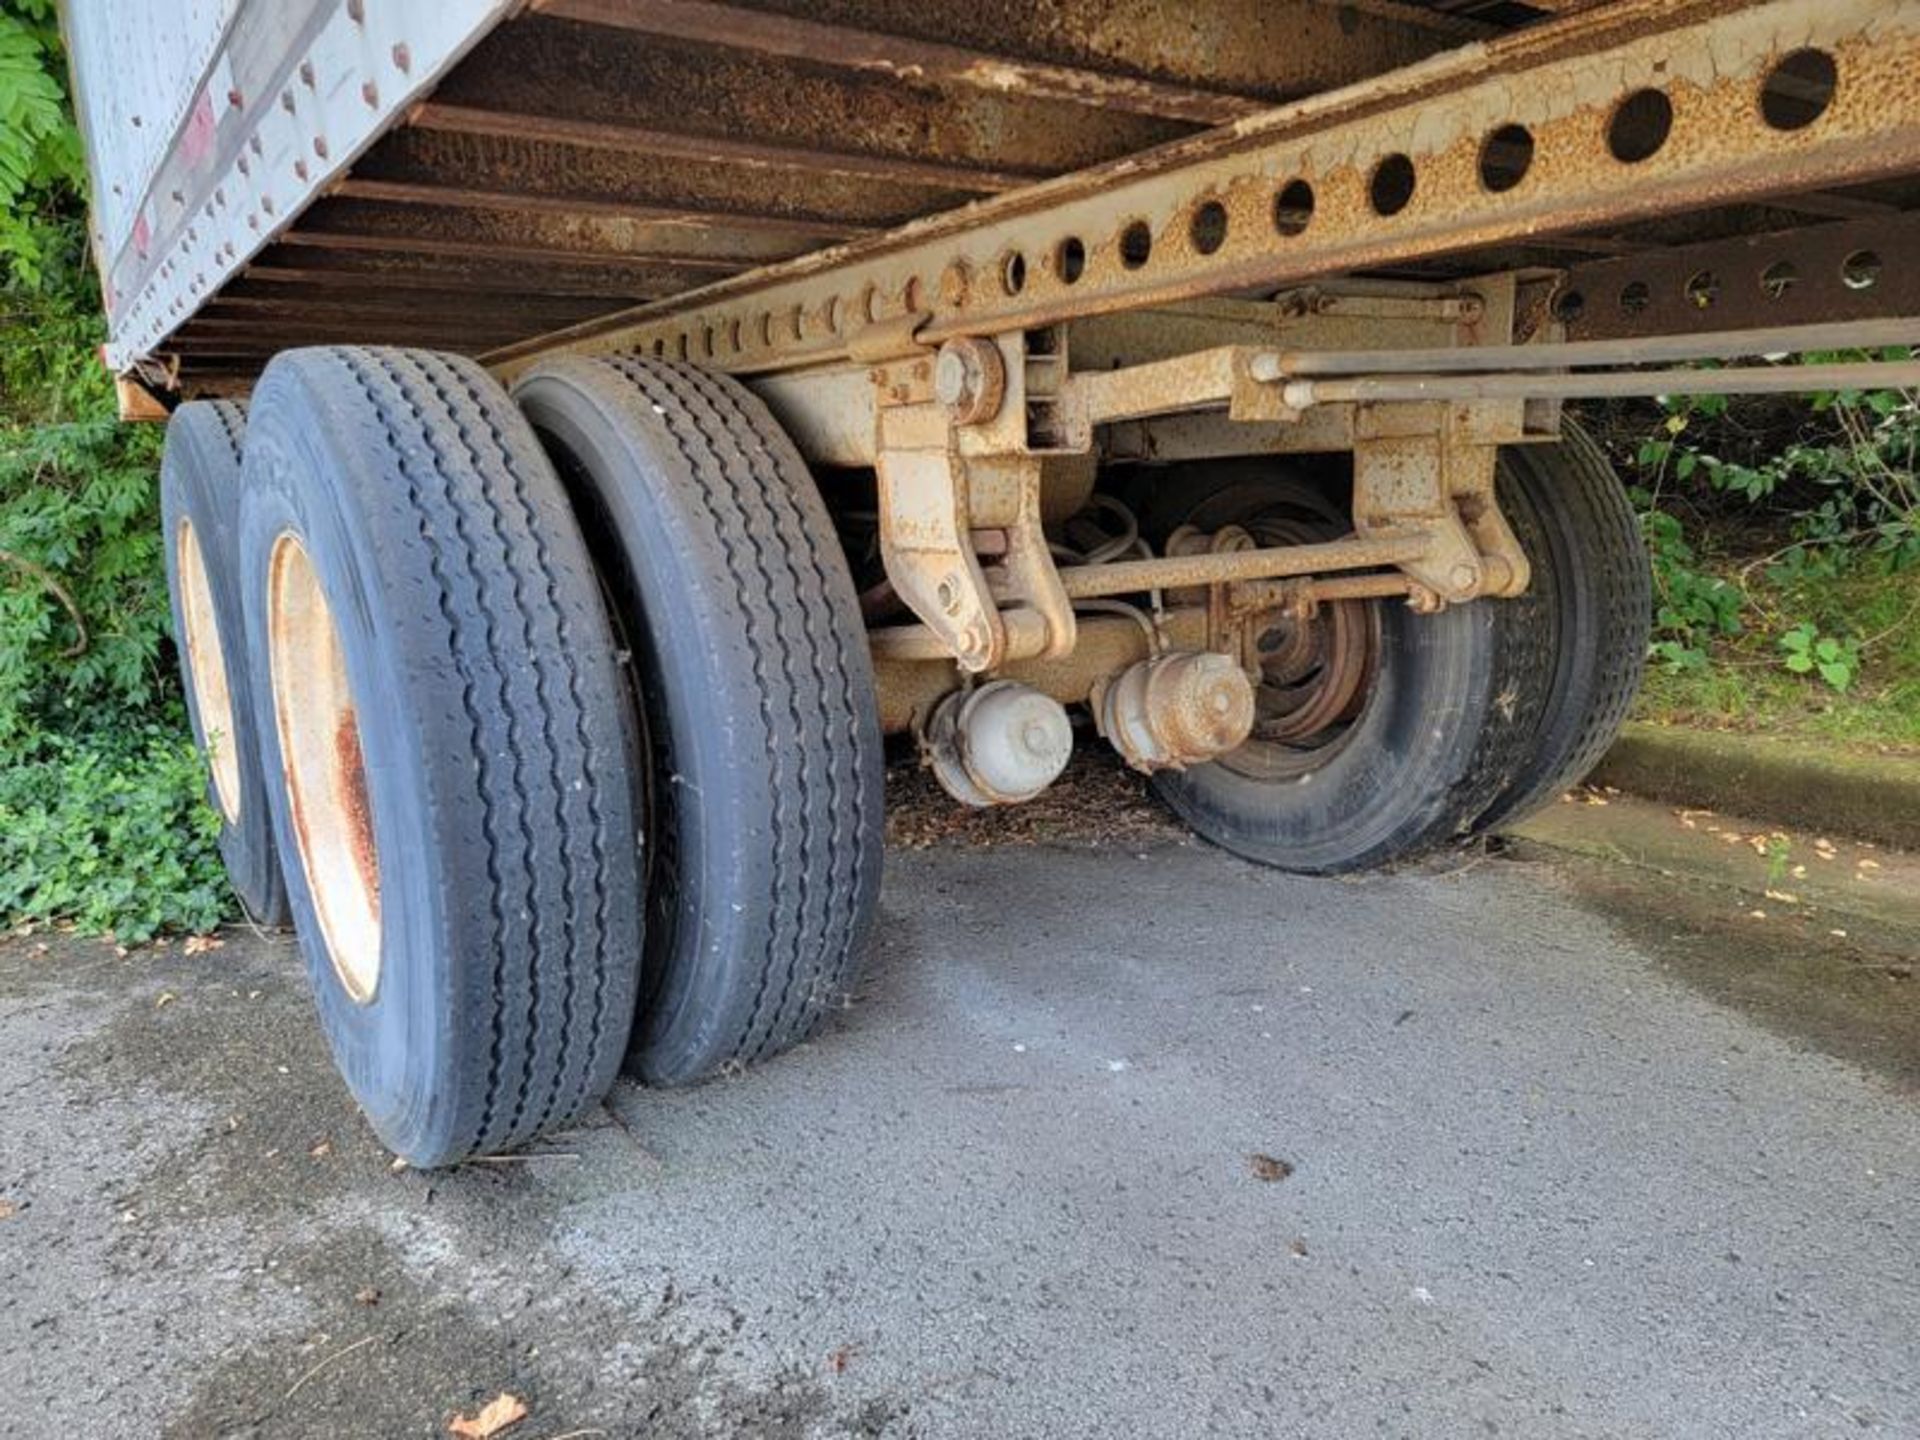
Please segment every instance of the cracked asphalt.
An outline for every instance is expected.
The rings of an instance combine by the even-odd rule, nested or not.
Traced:
[[[1912,1217],[1920,1166],[1920,1010],[1912,933],[1839,929],[1820,917],[1756,923],[1741,896],[1575,857],[1501,857],[1348,882],[1281,877],[1191,843],[1131,836],[1125,844],[900,849],[889,857],[881,947],[854,1002],[812,1044],[743,1076],[676,1093],[623,1085],[591,1123],[508,1160],[431,1174],[392,1170],[332,1076],[290,941],[231,932],[219,949],[134,951],[46,934],[0,945],[0,1433],[11,1436],[432,1436],[503,1390],[531,1409],[507,1440],[584,1436],[1836,1436],[1920,1434],[1920,1263]]]

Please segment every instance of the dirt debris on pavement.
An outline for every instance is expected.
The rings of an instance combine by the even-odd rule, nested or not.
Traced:
[[[1035,799],[1019,805],[975,810],[952,799],[912,752],[903,748],[890,762],[887,774],[887,839],[890,846],[906,849],[927,849],[939,846],[1066,845],[1123,849],[1172,843],[1193,843],[1190,834],[1152,794],[1144,776],[1127,768],[1098,737],[1082,734],[1063,776]]]

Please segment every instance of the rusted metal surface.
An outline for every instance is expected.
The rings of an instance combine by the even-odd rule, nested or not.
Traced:
[[[1075,104],[1093,104],[1132,113],[1203,124],[1219,124],[1258,112],[1262,100],[1109,71],[1014,58],[934,41],[699,0],[534,0],[533,9],[545,15],[634,30],[648,35],[724,45],[756,55],[792,60],[814,60],[915,85],[930,82]]]
[[[276,539],[267,568],[266,627],[273,712],[296,849],[319,920],[320,940],[345,991],[355,1003],[370,1003],[378,989],[382,970],[382,925],[379,856],[356,702],[348,680],[345,654],[325,591],[301,541],[289,531]]]
[[[843,241],[872,227],[841,221],[817,221],[793,216],[757,215],[749,212],[705,210],[682,205],[653,205],[581,194],[553,194],[405,180],[386,180],[355,175],[343,179],[330,193],[348,198],[386,201],[404,205],[568,217],[599,218],[737,235],[769,234],[813,241]]]
[[[1920,344],[1920,318],[1898,317],[1740,330],[1652,335],[1618,339],[1430,349],[1308,350],[1280,350],[1268,380],[1329,376],[1377,376],[1428,373],[1525,372],[1698,360],[1720,360],[1854,348],[1863,349]]]
[[[206,747],[217,801],[229,824],[239,824],[243,799],[232,697],[223,642],[197,530],[189,519],[182,518],[174,540],[182,632],[188,662],[186,667],[194,696],[195,710]]]
[[[1034,325],[1080,315],[1455,253],[1549,232],[1692,211],[1757,194],[1827,188],[1920,169],[1920,0],[1627,0],[1554,25],[1467,49],[1312,103],[1279,110],[1127,161],[1038,185],[890,235],[779,265],[638,312],[600,335],[577,329],[550,342],[594,348],[679,343],[696,329],[740,330],[743,348],[712,357],[720,367],[749,372],[801,350],[822,360],[847,352],[860,313],[927,312],[924,339]],[[1524,171],[1483,166],[1489,139],[1518,126],[1527,132]],[[1810,52],[1832,67],[1832,92],[1809,98],[1794,70]],[[801,315],[802,334],[757,343],[763,317]],[[539,345],[504,351],[497,360],[518,363]]]
[[[1267,547],[1220,553],[1173,556],[1063,568],[1060,573],[1061,586],[1072,599],[1138,594],[1155,588],[1169,590],[1241,581],[1274,579],[1343,570],[1364,569],[1419,562],[1430,553],[1434,540],[1426,530],[1412,528],[1382,529],[1365,538]]]
[[[319,202],[283,239],[283,244],[305,247],[386,251],[412,255],[490,256],[533,263],[578,260],[626,266],[651,266],[726,275],[797,253],[811,242],[791,230],[694,224],[683,218],[665,220],[604,214],[579,214],[453,206],[423,207],[381,200],[338,198]]]
[[[934,360],[924,358],[873,368],[871,376],[882,558],[895,593],[971,672],[989,671],[1014,658],[1063,655],[1074,647],[1075,619],[1050,557],[1042,516],[1043,459],[1026,450],[1024,415],[1033,384],[1033,359],[1017,338],[1003,341],[991,362],[969,341],[947,357],[961,370],[975,371],[970,384],[963,375],[949,403],[940,397]],[[989,574],[980,540],[990,536],[993,542]]]
[[[1261,739],[1284,744],[1302,744],[1352,716],[1371,681],[1377,661],[1378,628],[1362,596],[1335,597],[1329,593],[1309,607],[1290,606],[1267,613],[1257,625],[1253,640],[1262,681],[1257,729]]]
[[[1147,773],[1202,764],[1239,747],[1250,735],[1256,718],[1254,689],[1243,669],[1225,654],[1182,650],[1143,660],[1095,688],[1090,700],[1097,726],[1131,768]]]
[[[1655,336],[1707,322],[1718,328],[1794,326],[1820,322],[1862,325],[1880,316],[1920,316],[1920,267],[1911,258],[1920,253],[1920,215],[1881,215],[1834,224],[1675,248],[1572,266],[1554,294],[1554,308],[1570,339],[1585,341]],[[1854,338],[1831,348],[1882,342]]]
[[[534,0],[537,11],[664,36],[725,43],[762,55],[853,69],[915,84],[940,83],[1209,124],[1238,119],[1266,105],[1358,80],[1488,33],[1491,27],[1426,11],[1416,6],[1327,5],[1318,0],[1226,0],[1180,8],[1128,0],[1007,0],[961,7],[904,7],[892,0],[764,0],[744,5],[693,3],[689,0]]]
[[[1522,414],[1514,405],[1376,404],[1359,406],[1355,415],[1353,521],[1361,537],[1386,536],[1417,528],[1427,542],[1421,556],[1396,562],[1411,577],[1443,600],[1455,603],[1482,597],[1512,597],[1525,591],[1531,578],[1528,559],[1499,508],[1495,482],[1498,447],[1521,434]]]
[[[1675,242],[1826,217],[1899,227],[1905,197],[1860,190],[1862,180],[1920,174],[1920,0],[1622,0],[1507,36],[1445,4],[1303,0],[987,0],[965,7],[906,7],[888,0],[538,0],[492,32],[309,210],[259,217],[266,230],[291,225],[236,284],[308,283],[312,312],[273,327],[283,345],[324,337],[383,296],[423,285],[414,339],[437,344],[430,311],[464,317],[464,292],[605,300],[605,310],[562,316],[520,307],[477,344],[509,368],[542,345],[653,345],[743,373],[872,353],[875,326],[936,340],[1367,272],[1572,265],[1544,320],[1575,339],[1745,326],[1727,307],[1756,277],[1727,278],[1718,315],[1691,301],[1665,250]],[[1868,292],[1830,284],[1822,257],[1760,324],[1920,313],[1895,301],[1894,267]],[[1613,155],[1615,110],[1641,87],[1666,94],[1673,116],[1665,142],[1631,163]],[[1567,304],[1640,279],[1657,299],[1629,323]],[[243,347],[225,376],[207,367],[208,339],[182,330],[183,377],[222,383],[259,366]],[[1412,169],[1412,193],[1389,215],[1376,186],[1401,156]],[[1811,49],[1832,59],[1833,91],[1784,62]],[[1512,5],[1474,11],[1512,25],[1549,7]],[[1381,334],[1402,320],[1385,311],[1340,317]],[[1838,245],[1818,223],[1778,243]],[[1208,428],[1198,420],[1162,429],[1179,446]],[[1315,444],[1340,438],[1316,415]],[[1243,426],[1263,446],[1279,432]]]
[[[1063,703],[1081,703],[1098,681],[1153,653],[1147,635],[1135,621],[1103,615],[1081,616],[1077,643],[1071,654],[1054,660],[1032,659],[1010,662],[995,673],[1000,677],[1018,680]],[[892,735],[924,725],[941,698],[961,686],[963,675],[949,655],[933,643],[897,645],[889,643],[887,636],[931,640],[923,626],[901,630],[872,632],[877,701],[883,730]],[[1158,619],[1158,629],[1167,647],[1198,650],[1208,645],[1205,608],[1188,606],[1171,608]]]

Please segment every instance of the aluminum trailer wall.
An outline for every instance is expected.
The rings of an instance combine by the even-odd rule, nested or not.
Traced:
[[[110,322],[109,363],[123,370],[149,354],[331,183],[466,51],[512,8],[512,0],[433,0],[429,3],[355,0],[178,0],[130,6],[122,0],[67,0],[62,11],[94,189],[91,235]]]

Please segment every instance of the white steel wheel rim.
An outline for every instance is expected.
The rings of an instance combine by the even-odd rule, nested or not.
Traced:
[[[176,570],[179,578],[182,619],[189,674],[218,804],[229,824],[237,824],[241,816],[242,794],[231,697],[218,621],[200,544],[192,521],[183,519],[176,534]]]
[[[378,989],[381,967],[381,925],[378,858],[357,713],[346,670],[345,655],[327,598],[305,548],[292,533],[282,533],[273,544],[268,573],[269,663],[277,734],[296,847],[332,967],[351,1000],[369,1003]]]

